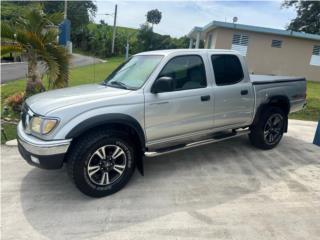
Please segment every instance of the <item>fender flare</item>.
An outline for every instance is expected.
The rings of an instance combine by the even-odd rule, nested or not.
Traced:
[[[290,102],[287,96],[281,95],[277,95],[270,97],[263,103],[259,106],[255,114],[254,120],[253,120],[252,124],[253,126],[258,122],[263,111],[266,107],[268,107],[277,101],[282,100],[280,101],[284,101],[287,105],[288,109],[288,112],[286,116],[285,123],[285,131],[283,132],[287,132],[288,124],[288,117],[287,117],[290,112]]]
[[[127,126],[133,129],[137,133],[139,140],[140,144],[140,148],[138,150],[137,168],[142,176],[144,175],[144,171],[143,162],[145,147],[145,135],[143,130],[141,126],[137,120],[130,116],[125,114],[104,114],[102,115],[94,116],[94,117],[87,119],[80,123],[71,130],[66,136],[66,138],[74,138],[79,136],[89,130],[101,125],[112,124],[122,124]]]
[[[141,126],[137,120],[130,116],[125,114],[117,114],[112,113],[108,114],[104,114],[95,116],[87,119],[83,121],[70,130],[68,134],[66,135],[66,139],[75,138],[79,136],[85,132],[101,125],[112,124],[122,124],[134,129],[138,136],[140,141],[141,149],[144,150],[145,146],[145,135],[143,130]]]

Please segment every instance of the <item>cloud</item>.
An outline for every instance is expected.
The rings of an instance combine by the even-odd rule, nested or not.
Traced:
[[[100,15],[106,13],[112,13],[114,10],[114,5],[118,3],[118,25],[135,28],[139,28],[140,25],[145,22],[147,11],[157,8],[162,12],[162,19],[159,25],[154,26],[155,31],[162,34],[168,34],[175,37],[179,37],[185,35],[195,26],[203,26],[214,20],[225,21],[231,21],[234,16],[238,17],[238,23],[283,29],[289,23],[291,19],[295,17],[295,13],[293,9],[281,9],[281,1],[159,1],[153,0],[151,1],[97,1],[98,11],[95,21],[99,22],[100,19],[104,19],[108,24],[113,25],[113,20],[112,16]]]

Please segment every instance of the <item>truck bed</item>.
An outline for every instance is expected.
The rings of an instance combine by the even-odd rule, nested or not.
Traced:
[[[263,84],[281,83],[286,82],[305,81],[305,78],[303,77],[293,77],[287,76],[269,75],[259,75],[251,74],[250,77],[251,81],[254,85]]]

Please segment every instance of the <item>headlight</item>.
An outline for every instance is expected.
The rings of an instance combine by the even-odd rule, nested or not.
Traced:
[[[51,132],[56,126],[58,124],[58,120],[56,119],[46,118],[44,117],[34,116],[31,121],[31,130],[36,133],[39,134],[47,134]]]
[[[42,132],[43,134],[47,134],[53,130],[57,124],[59,122],[55,119],[44,119],[42,127]]]
[[[31,121],[31,130],[36,133],[41,133],[41,127],[42,119],[39,117],[33,117]]]

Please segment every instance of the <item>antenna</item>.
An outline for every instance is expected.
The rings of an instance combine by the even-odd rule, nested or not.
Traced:
[[[238,20],[238,17],[234,16],[236,17],[233,17],[233,21],[234,25]]]

